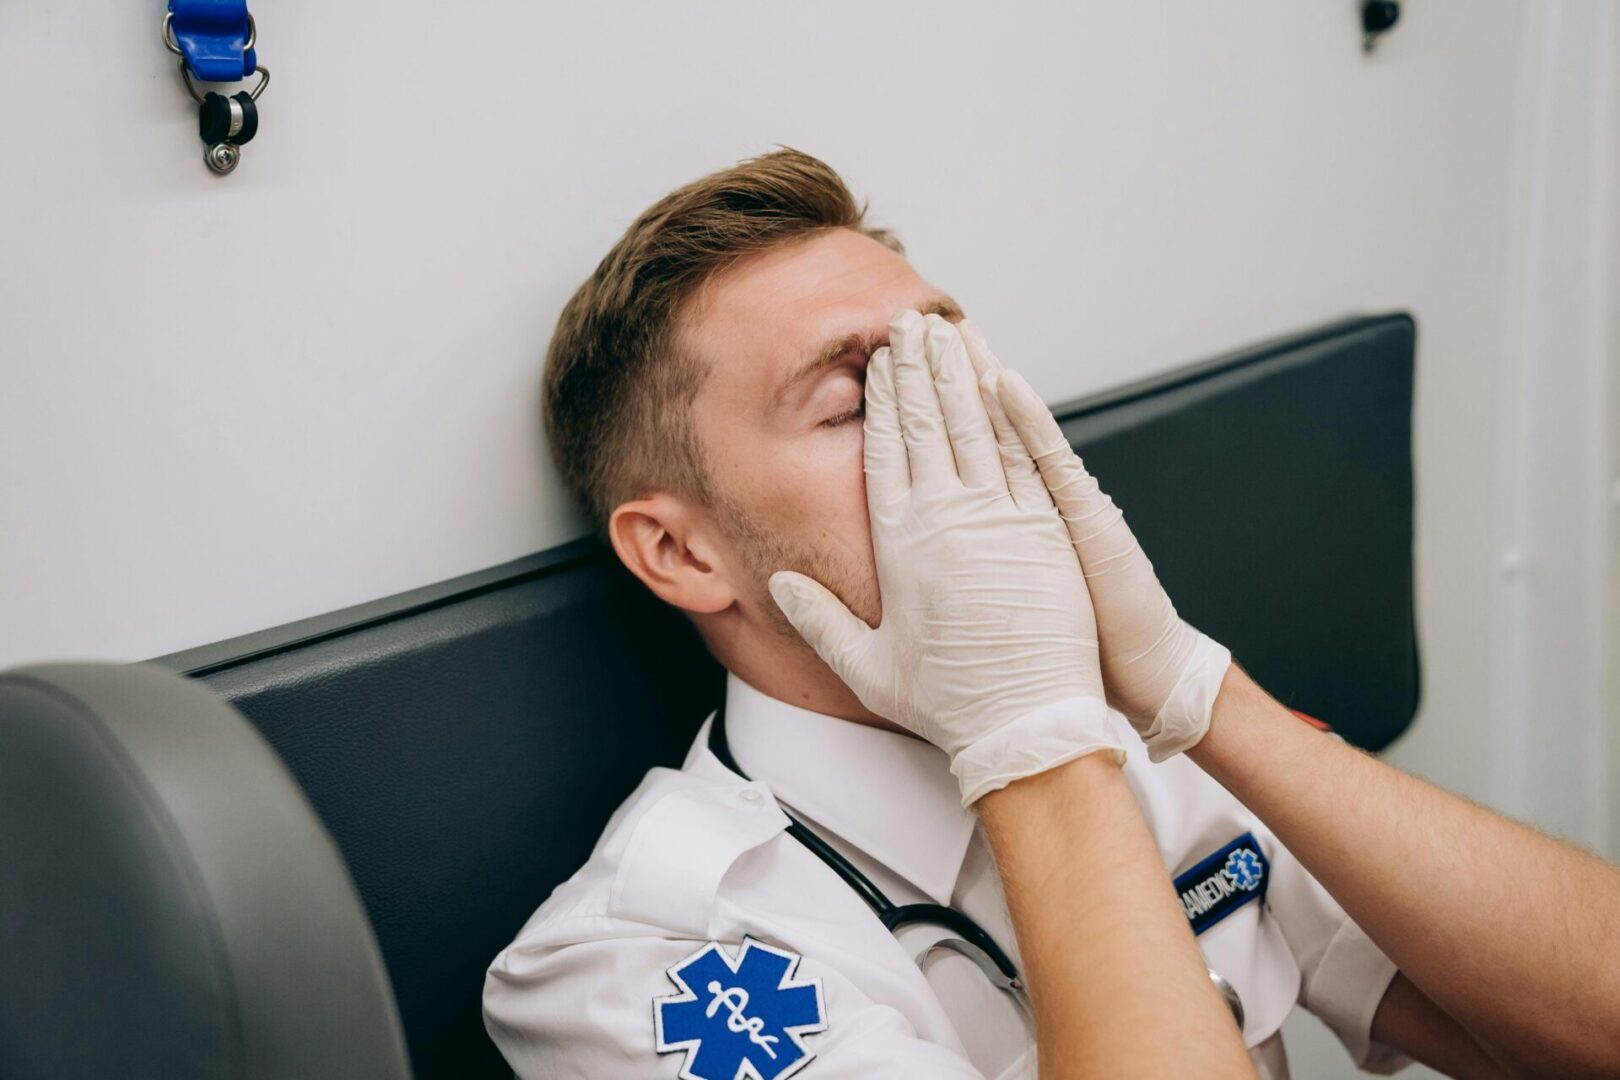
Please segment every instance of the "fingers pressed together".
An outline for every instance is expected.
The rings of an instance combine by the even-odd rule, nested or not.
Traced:
[[[907,310],[897,313],[890,323],[890,345],[877,349],[869,362],[866,377],[865,465],[869,496],[876,504],[888,504],[915,486],[952,484],[1007,493],[1024,509],[1052,508],[1053,502],[1030,445],[1047,451],[1054,435],[1065,452],[1069,446],[1037,395],[1021,376],[1002,367],[976,325],[965,320],[955,326],[938,316]]]

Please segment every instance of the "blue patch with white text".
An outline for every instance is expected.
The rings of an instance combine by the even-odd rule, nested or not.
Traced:
[[[1174,883],[1177,894],[1195,935],[1201,934],[1251,900],[1263,900],[1269,881],[1269,863],[1260,845],[1250,833],[1245,833],[1176,878]]]
[[[666,972],[681,993],[653,999],[657,1052],[686,1051],[679,1077],[685,1080],[781,1080],[800,1071],[814,1056],[800,1037],[827,1029],[821,979],[792,979],[801,957],[746,937],[735,962],[720,943],[713,941]]]

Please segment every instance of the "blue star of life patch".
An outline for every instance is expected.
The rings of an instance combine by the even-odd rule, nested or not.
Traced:
[[[815,1055],[802,1043],[802,1036],[827,1029],[821,979],[793,980],[792,975],[801,957],[745,937],[740,955],[735,961],[718,942],[712,942],[666,971],[680,993],[653,1000],[657,1052],[686,1051],[679,1077],[683,1080],[781,1080],[800,1071]]]
[[[1195,935],[1202,933],[1250,901],[1263,899],[1269,882],[1269,863],[1260,845],[1250,833],[1245,833],[1175,878],[1175,888]]]

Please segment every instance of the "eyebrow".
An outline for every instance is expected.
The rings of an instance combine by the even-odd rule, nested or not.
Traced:
[[[885,330],[868,336],[856,333],[825,343],[796,367],[780,382],[771,395],[771,407],[778,407],[789,392],[804,381],[837,364],[852,353],[868,355],[887,342],[888,334]],[[918,309],[922,315],[934,314],[947,319],[964,317],[963,309],[951,297],[942,294],[932,298]]]

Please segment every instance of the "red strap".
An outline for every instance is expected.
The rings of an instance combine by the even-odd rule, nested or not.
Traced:
[[[1322,731],[1332,731],[1331,725],[1304,712],[1297,710],[1290,710],[1296,717],[1308,724]]]

